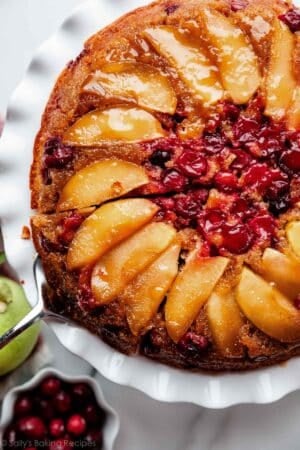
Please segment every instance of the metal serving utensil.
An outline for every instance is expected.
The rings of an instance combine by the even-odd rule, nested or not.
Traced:
[[[34,277],[36,288],[37,301],[35,305],[32,309],[23,319],[10,329],[6,333],[0,337],[0,349],[1,349],[11,342],[13,339],[19,335],[29,327],[35,323],[41,320],[47,321],[48,320],[61,322],[66,323],[70,321],[63,316],[54,313],[48,310],[45,305],[43,299],[43,287],[46,283],[46,281],[40,257],[37,255],[34,260],[33,269]],[[0,240],[1,242],[1,235]]]

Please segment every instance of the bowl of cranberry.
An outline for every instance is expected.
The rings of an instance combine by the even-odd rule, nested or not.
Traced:
[[[91,449],[98,450],[112,450],[119,428],[119,420],[117,414],[106,402],[100,387],[94,379],[86,376],[69,376],[49,367],[41,371],[28,382],[9,391],[4,398],[0,426],[1,450],[18,449],[36,450],[40,448],[47,450]]]

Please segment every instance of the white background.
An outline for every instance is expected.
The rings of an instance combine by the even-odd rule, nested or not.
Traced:
[[[300,450],[300,432],[299,427],[300,393],[292,394],[276,404],[267,406],[255,406],[247,405],[230,408],[225,411],[208,410],[185,404],[162,404],[149,399],[142,394],[130,389],[119,387],[105,380],[101,376],[96,375],[108,400],[121,416],[121,432],[117,441],[116,450],[263,450]],[[80,4],[83,0],[0,0],[0,114],[4,114],[8,100],[14,88],[21,79],[35,49],[53,32],[76,5]],[[91,373],[89,366],[66,352],[57,342],[51,333],[47,330],[46,335],[55,356],[55,363],[60,369],[75,373]]]

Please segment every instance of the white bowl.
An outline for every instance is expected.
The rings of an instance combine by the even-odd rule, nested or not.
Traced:
[[[39,128],[41,116],[58,74],[65,66],[67,62],[77,56],[81,50],[85,39],[130,9],[143,4],[148,0],[91,0],[81,6],[67,18],[56,34],[42,45],[35,55],[21,84],[17,87],[9,105],[6,124],[0,143],[0,166],[1,170],[0,185],[0,212],[8,258],[23,280],[26,280],[25,289],[29,299],[34,305],[35,299],[35,291],[32,273],[32,264],[34,250],[30,241],[25,241],[20,238],[23,225],[29,223],[30,209],[28,181],[34,137]],[[62,345],[71,351],[86,360],[108,379],[117,383],[137,388],[157,400],[171,402],[188,402],[211,408],[221,408],[243,403],[270,403],[300,388],[300,358],[294,358],[283,364],[250,372],[236,373],[225,373],[214,375],[207,373],[194,373],[165,366],[140,356],[128,357],[114,350],[86,330],[74,325],[51,324]]]
[[[115,440],[119,431],[120,424],[119,423],[119,419],[116,413],[105,400],[103,393],[98,383],[92,378],[88,376],[73,376],[67,375],[53,368],[45,368],[37,373],[34,377],[27,382],[8,391],[4,398],[2,406],[2,414],[0,424],[0,448],[2,448],[1,441],[2,443],[3,434],[6,428],[10,423],[13,417],[14,402],[21,393],[32,389],[38,386],[43,379],[49,376],[55,376],[66,382],[74,383],[77,382],[83,382],[88,384],[94,393],[98,404],[106,413],[106,421],[103,428],[103,450],[113,450]]]

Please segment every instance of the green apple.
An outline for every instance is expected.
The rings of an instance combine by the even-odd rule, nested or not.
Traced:
[[[18,322],[29,312],[31,308],[28,302],[21,286],[17,283],[5,277],[0,277],[0,336],[2,335]],[[25,331],[4,348],[0,350],[0,376],[2,376],[13,370],[17,367],[29,356],[37,341],[39,334],[40,328],[39,324],[35,324]]]

